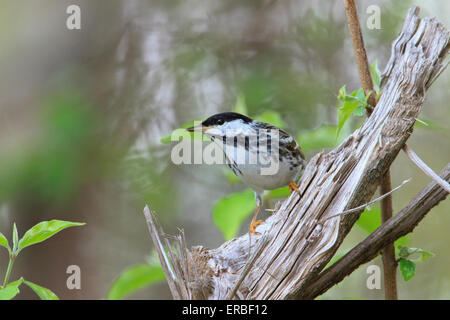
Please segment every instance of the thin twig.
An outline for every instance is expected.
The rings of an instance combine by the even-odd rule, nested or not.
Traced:
[[[400,188],[411,180],[411,178],[406,180],[405,180],[398,186],[387,193],[386,193],[375,199],[369,202],[359,206],[339,213],[328,217],[321,223],[323,223],[326,221],[335,217],[352,213],[359,211],[370,205],[387,197],[394,192]]]
[[[449,193],[450,193],[450,184],[441,178],[429,167],[428,166],[416,153],[405,144],[403,147],[403,150],[412,161],[426,174],[438,183],[445,190]]]

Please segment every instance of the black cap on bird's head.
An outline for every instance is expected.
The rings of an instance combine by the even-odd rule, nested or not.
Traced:
[[[253,120],[244,115],[234,112],[226,112],[222,113],[219,113],[211,116],[202,122],[201,125],[196,126],[185,129],[190,132],[194,132],[196,131],[203,132],[210,128],[219,126],[224,124],[225,123],[240,119],[241,120],[245,123],[249,123]]]

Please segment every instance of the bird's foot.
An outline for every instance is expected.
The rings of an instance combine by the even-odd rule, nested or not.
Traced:
[[[302,195],[299,189],[297,184],[294,182],[289,182],[288,187],[289,185],[289,190],[291,193],[295,191],[296,192],[301,196]]]
[[[259,220],[257,221],[252,221],[250,225],[249,232],[253,234],[258,234],[258,232],[256,232],[256,227],[263,222],[263,220]]]

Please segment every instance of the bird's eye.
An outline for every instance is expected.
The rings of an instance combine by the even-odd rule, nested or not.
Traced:
[[[218,119],[217,122],[218,125],[222,125],[224,122],[224,120],[222,119]]]

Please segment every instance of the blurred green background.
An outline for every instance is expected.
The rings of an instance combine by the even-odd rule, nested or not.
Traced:
[[[215,248],[225,240],[210,215],[214,205],[222,197],[247,189],[243,184],[229,180],[220,166],[194,165],[175,166],[170,160],[171,143],[161,143],[161,138],[188,121],[232,109],[240,95],[244,97],[248,114],[255,117],[262,114],[279,116],[289,132],[296,134],[308,157],[335,144],[338,90],[345,84],[348,92],[358,89],[359,83],[342,1],[313,2],[304,0],[276,1],[251,0],[205,1],[198,0],[142,1],[97,0],[93,1],[23,1],[3,0],[0,15],[0,231],[10,239],[13,221],[17,224],[19,236],[38,221],[56,219],[85,222],[85,226],[65,231],[42,244],[28,249],[15,263],[12,280],[21,275],[50,289],[63,299],[105,299],[112,283],[125,268],[143,263],[151,256],[152,246],[142,210],[146,203],[157,212],[166,232],[175,233],[178,228],[184,228],[188,244]],[[450,204],[448,198],[432,211],[408,239],[410,246],[430,250],[435,256],[417,266],[416,277],[406,282],[398,275],[400,299],[450,299],[450,236],[448,232]],[[414,4],[422,6],[421,16],[434,15],[449,28],[450,4],[449,0],[417,1],[357,1],[370,64],[377,59],[382,71],[389,57],[391,44],[399,32],[408,8]],[[447,70],[433,85],[426,98],[421,116],[431,125],[417,128],[408,143],[436,172],[444,167],[450,159],[450,74]],[[394,194],[394,210],[400,210],[430,180],[401,153],[392,166],[393,186],[412,176],[412,181]],[[366,286],[366,265],[362,267],[324,295],[322,299],[383,299],[383,290],[369,290]],[[138,299],[163,299],[171,297],[167,285],[161,281],[129,296]],[[68,30],[66,7],[77,3],[81,8],[81,30]],[[66,268],[74,264],[81,267],[81,290],[68,290]],[[381,10],[381,29],[369,30],[366,25],[368,5],[378,5]],[[344,253],[368,234],[360,224],[352,230],[339,252]],[[341,140],[359,125],[363,118],[353,117],[341,133]],[[6,250],[0,250],[0,279],[4,276],[8,259]],[[30,289],[22,288],[18,299],[37,299]],[[248,219],[243,222],[239,235],[248,229]],[[381,259],[370,262],[381,266]]]

